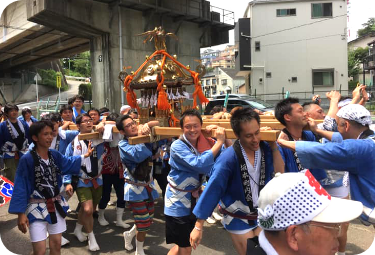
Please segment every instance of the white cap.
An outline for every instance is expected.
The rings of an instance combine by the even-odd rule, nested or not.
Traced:
[[[308,169],[305,172],[293,173],[276,174],[274,178],[261,190],[258,202],[258,222],[261,227],[266,230],[276,231],[283,230],[292,225],[299,225],[311,221],[326,223],[337,223],[348,222],[358,217],[363,212],[363,206],[361,202],[331,197],[321,186],[319,182],[312,175]]]
[[[372,120],[370,112],[363,106],[358,104],[351,104],[341,108],[337,113],[336,115],[341,118],[352,121],[354,121],[364,126],[366,125],[370,125],[372,124]]]
[[[121,113],[126,110],[132,108],[128,105],[123,105],[120,109],[120,113]]]

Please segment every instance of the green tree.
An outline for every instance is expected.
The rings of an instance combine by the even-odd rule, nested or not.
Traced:
[[[91,76],[91,71],[90,56],[90,52],[87,51],[87,52],[80,53],[74,61],[74,65],[75,71],[81,74],[85,77],[87,77]]]
[[[369,19],[366,23],[362,24],[363,28],[358,30],[357,33],[358,37],[361,37],[371,33],[375,33],[375,18],[369,18]]]
[[[361,70],[359,65],[361,64],[368,55],[368,47],[364,48],[358,47],[360,48],[352,49],[348,49],[348,77],[354,77],[359,74]]]

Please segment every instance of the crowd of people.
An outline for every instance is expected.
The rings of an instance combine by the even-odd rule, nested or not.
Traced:
[[[93,224],[110,225],[104,214],[113,188],[116,193],[116,226],[127,230],[123,233],[125,250],[135,250],[135,255],[145,255],[144,244],[154,216],[154,202],[159,196],[155,183],[161,188],[164,205],[166,244],[175,244],[167,255],[188,255],[202,243],[204,223],[217,209],[222,216],[221,221],[231,240],[237,254],[300,255],[345,255],[349,222],[358,216],[365,225],[375,224],[375,162],[372,156],[375,151],[375,133],[369,128],[372,123],[370,112],[363,106],[366,101],[365,86],[359,86],[354,90],[352,98],[343,98],[337,90],[326,93],[331,105],[326,115],[319,104],[319,96],[301,106],[297,98],[287,98],[277,103],[274,114],[277,120],[285,126],[276,142],[262,142],[259,112],[249,108],[237,107],[228,114],[215,113],[230,119],[230,123],[237,140],[226,139],[224,128],[211,124],[202,130],[203,120],[199,112],[193,109],[187,110],[182,114],[179,122],[182,132],[182,136],[149,143],[131,144],[128,139],[141,135],[149,135],[154,127],[159,125],[159,121],[137,124],[138,112],[125,104],[117,114],[106,108],[83,110],[84,97],[78,95],[70,99],[67,105],[62,106],[59,113],[49,113],[36,120],[28,108],[23,109],[20,118],[18,106],[8,103],[4,107],[4,119],[0,124],[0,147],[3,155],[5,176],[15,184],[8,212],[18,215],[18,229],[24,233],[29,232],[34,254],[46,254],[48,237],[50,254],[61,254],[61,246],[69,242],[62,235],[67,230],[65,220],[69,207],[67,202],[75,192],[79,202],[77,206],[78,218],[73,233],[80,242],[88,242],[89,251],[100,251],[100,235],[94,235]],[[124,211],[127,207],[132,213],[134,223],[133,227],[123,221]],[[93,130],[101,134],[99,139],[85,139]],[[214,139],[204,134],[214,129],[216,134]],[[317,126],[316,119],[325,121]]]

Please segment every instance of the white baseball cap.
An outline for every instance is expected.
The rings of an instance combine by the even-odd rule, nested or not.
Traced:
[[[363,206],[361,202],[331,197],[327,192],[313,176],[308,169],[305,172],[293,173],[276,174],[274,178],[261,190],[258,202],[258,222],[259,226],[266,230],[275,231],[284,230],[292,225],[299,225],[310,221],[314,221],[324,223],[337,223],[348,222],[360,216],[363,210]]]

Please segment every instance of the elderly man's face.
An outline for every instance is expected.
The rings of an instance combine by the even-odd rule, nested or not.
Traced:
[[[324,111],[323,110],[319,105],[315,104],[311,104],[310,107],[310,109],[307,113],[306,111],[307,117],[309,117],[315,119],[324,119],[325,115]]]
[[[340,224],[325,223],[313,222],[309,222],[298,227],[303,228],[303,231],[299,231],[299,235],[296,237],[298,245],[298,254],[303,255],[334,255],[338,250],[339,244],[338,240],[338,236],[340,231]]]
[[[342,135],[343,139],[348,139],[350,138],[348,133],[347,130],[348,124],[346,120],[342,118],[336,117],[337,126],[338,132]]]

